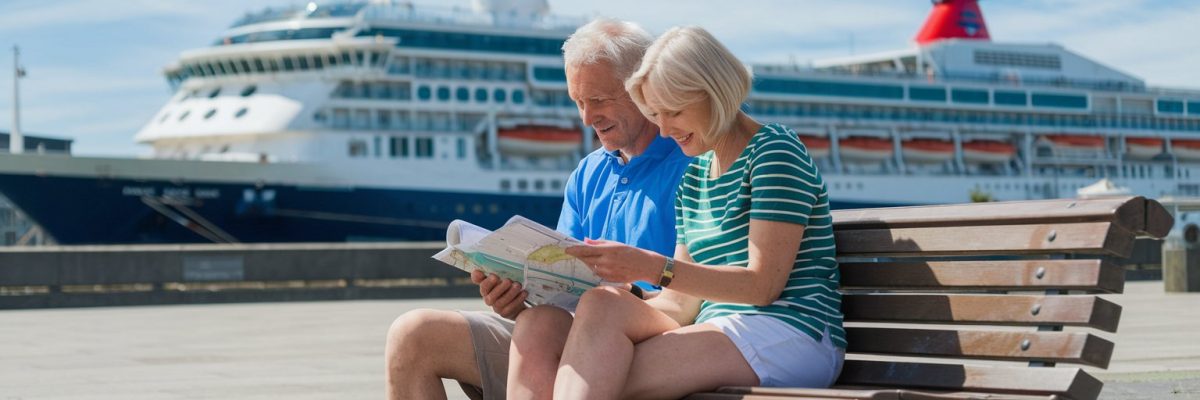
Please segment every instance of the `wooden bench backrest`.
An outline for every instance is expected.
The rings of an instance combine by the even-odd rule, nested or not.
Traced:
[[[1029,368],[1067,363],[1107,368],[1114,344],[1085,330],[1061,332],[1063,325],[1116,332],[1122,307],[1095,296],[1101,293],[1121,293],[1125,281],[1119,259],[1129,257],[1136,236],[1164,237],[1173,220],[1159,203],[1139,197],[1090,200],[1061,200],[833,211],[834,227],[842,275],[843,303],[849,345],[848,357],[837,385],[843,387],[904,388],[1031,395],[1056,395],[1076,399],[1095,399],[1100,393],[1101,383],[1078,368]],[[1010,367],[922,362],[911,357],[1011,361],[1024,363]],[[932,325],[928,328],[896,327],[896,323]],[[856,357],[865,354],[890,357]]]

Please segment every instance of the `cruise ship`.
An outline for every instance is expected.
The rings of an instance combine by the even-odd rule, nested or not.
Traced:
[[[249,12],[207,46],[185,52],[164,69],[174,94],[134,137],[154,152],[147,158],[104,158],[43,154],[0,154],[0,191],[60,244],[442,240],[448,221],[458,218],[495,228],[516,213],[553,226],[559,212],[565,179],[578,160],[599,145],[567,95],[560,47],[567,36],[587,20],[553,15],[546,0],[477,0],[469,10],[378,0],[366,2],[319,3]],[[912,46],[898,51],[797,65],[749,65],[756,77],[747,109],[759,120],[786,123],[796,130],[826,178],[834,208],[844,208],[1074,197],[1080,194],[1200,195],[1200,91],[1149,87],[1140,79],[1053,44],[993,42],[976,0],[938,0]]]

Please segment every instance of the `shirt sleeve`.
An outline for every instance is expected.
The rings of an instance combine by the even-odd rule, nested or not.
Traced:
[[[683,188],[681,187],[675,191],[674,208],[675,220],[676,244],[686,244],[684,234],[685,234],[683,214],[683,207],[682,200]]]
[[[581,167],[575,171],[569,176],[565,186],[564,200],[560,213],[556,230],[562,233],[578,240],[583,240],[585,235],[584,222],[580,212],[581,208],[580,200],[581,196],[581,187],[577,178],[582,168],[582,163]]]
[[[824,192],[824,183],[818,175],[811,159],[798,141],[786,135],[770,135],[760,141],[751,157],[750,164],[751,208],[749,218],[754,219],[788,222],[807,226],[814,207],[819,205]]]

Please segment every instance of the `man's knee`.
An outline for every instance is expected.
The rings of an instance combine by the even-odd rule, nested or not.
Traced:
[[[447,347],[448,342],[460,340],[463,332],[469,333],[465,319],[456,312],[426,309],[418,309],[406,313],[395,319],[389,329],[387,339],[388,358],[389,362],[418,360],[424,358],[434,358]]]

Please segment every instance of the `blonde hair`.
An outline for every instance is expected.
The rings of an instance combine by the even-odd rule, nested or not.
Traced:
[[[616,79],[625,80],[637,67],[647,48],[653,41],[653,37],[647,32],[635,23],[600,17],[594,20],[576,30],[564,43],[562,47],[565,66],[573,68],[605,61],[613,67]]]
[[[708,99],[712,118],[708,131],[701,134],[708,142],[715,143],[721,133],[729,130],[737,121],[741,105],[747,98],[751,88],[752,74],[729,50],[707,31],[699,27],[675,27],[660,36],[647,50],[640,67],[626,82],[626,89],[637,106],[649,118],[652,113],[648,108],[643,91],[646,84],[651,82],[657,98],[662,102],[661,106],[671,110],[678,110]]]

